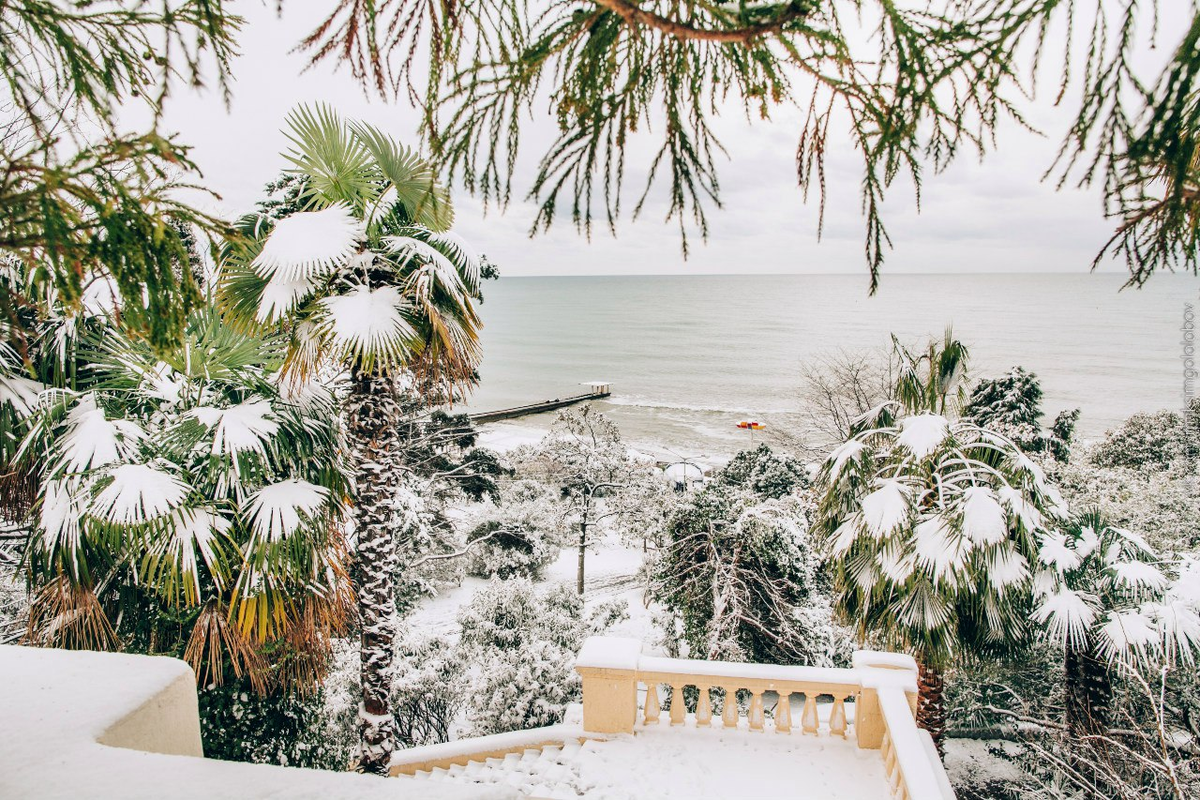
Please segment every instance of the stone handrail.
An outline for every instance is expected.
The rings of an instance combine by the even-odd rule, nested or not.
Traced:
[[[768,665],[666,658],[641,655],[641,641],[614,637],[591,637],[583,647],[575,664],[583,685],[583,730],[595,734],[634,733],[640,711],[643,725],[659,724],[663,713],[657,687],[670,686],[669,724],[682,725],[687,719],[684,691],[689,686],[697,689],[694,718],[697,728],[711,727],[714,721],[713,690],[721,703],[720,726],[739,727],[742,717],[737,702],[724,702],[742,692],[750,695],[745,720],[750,731],[759,732],[768,729],[763,695],[770,692],[779,696],[770,728],[782,735],[792,732],[790,695],[804,695],[799,728],[805,734],[849,737],[852,731],[859,748],[880,749],[893,795],[900,800],[944,800],[954,797],[939,759],[931,758],[914,721],[917,695],[917,667],[913,658],[899,654],[864,651],[855,652],[852,669]],[[832,697],[832,705],[825,721],[818,712],[817,698]],[[639,685],[645,685],[645,700],[639,709]],[[853,703],[853,717],[847,713],[847,703]]]

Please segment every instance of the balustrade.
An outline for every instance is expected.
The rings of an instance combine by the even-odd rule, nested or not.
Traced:
[[[852,733],[859,748],[878,749],[894,796],[900,800],[941,800],[952,795],[939,760],[929,757],[914,720],[916,701],[916,663],[907,655],[858,651],[851,669],[765,665],[664,658],[641,655],[639,641],[596,637],[586,643],[576,666],[583,680],[584,730],[591,733],[633,733],[639,721],[646,726],[660,725],[664,702],[670,726],[690,725],[698,729],[743,728],[755,735],[767,733],[849,738]],[[793,707],[799,709],[799,732],[793,731]],[[713,713],[719,703],[719,720]]]

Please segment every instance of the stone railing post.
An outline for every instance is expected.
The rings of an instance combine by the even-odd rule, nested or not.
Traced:
[[[915,711],[915,695],[917,668],[915,660],[907,655],[875,651],[855,651],[852,662],[854,669],[861,673],[862,687],[855,703],[855,733],[859,749],[881,749],[885,727],[877,690],[879,681],[873,680],[871,674],[876,671],[893,671],[892,680],[884,682],[894,685],[897,671],[910,673],[914,691],[907,693]],[[900,679],[907,683],[906,677]]]
[[[577,659],[576,668],[582,679],[583,709],[583,729],[589,733],[633,733],[637,712],[638,662],[641,650],[641,640],[615,637],[590,637],[584,644]]]

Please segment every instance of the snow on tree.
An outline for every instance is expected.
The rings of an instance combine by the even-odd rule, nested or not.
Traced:
[[[537,477],[559,488],[565,521],[572,529],[578,552],[577,593],[584,593],[586,552],[602,540],[606,524],[613,522],[626,526],[648,525],[647,512],[653,511],[640,502],[644,487],[658,481],[649,465],[634,458],[622,441],[617,425],[588,404],[580,408],[560,411],[550,433],[536,446],[516,455],[520,460],[519,472]]]
[[[1141,536],[1111,524],[1095,509],[1075,517],[1062,531],[1047,534],[1040,547],[1034,584],[1037,602],[1033,617],[1045,626],[1050,639],[1064,648],[1067,710],[1067,724],[1081,738],[1106,733],[1111,719],[1113,669],[1152,668],[1165,661],[1191,665],[1200,649],[1200,562],[1191,557],[1174,566],[1178,573],[1170,578],[1158,554]]]
[[[586,612],[581,598],[564,584],[539,593],[528,579],[518,578],[493,581],[476,593],[471,602],[461,609],[458,618],[461,629],[459,647],[467,660],[478,666],[479,673],[473,684],[470,716],[473,736],[537,727],[560,722],[567,704],[580,700],[580,682],[573,668],[575,657],[587,636],[599,633],[627,615],[623,601],[603,603]]]
[[[976,424],[1003,434],[1028,453],[1045,453],[1061,461],[1068,461],[1076,421],[1079,415],[1079,409],[1061,411],[1048,431],[1041,428],[1041,402],[1043,393],[1036,375],[1017,365],[1001,378],[981,380],[972,387],[970,398],[963,412],[963,418]]]
[[[835,630],[817,553],[809,540],[805,501],[793,496],[776,498],[739,488],[740,469],[727,480],[723,477],[688,498],[672,515],[652,568],[652,595],[678,620],[680,636],[691,658],[828,666],[848,651],[848,641]]]
[[[502,489],[498,503],[485,505],[467,519],[471,529],[467,535],[468,543],[473,545],[467,556],[467,570],[469,574],[485,577],[509,578],[519,576],[539,578],[545,566],[557,556],[562,546],[562,510],[544,484],[530,480],[516,480]]]
[[[1184,415],[1171,411],[1134,414],[1116,429],[1107,433],[1103,441],[1090,450],[1089,459],[1100,467],[1122,467],[1153,472],[1166,471],[1175,461],[1186,460],[1193,465],[1200,454],[1200,398],[1191,401]]]
[[[386,684],[396,631],[396,574],[410,564],[393,541],[396,512],[417,523],[429,518],[407,507],[414,469],[403,454],[404,395],[416,395],[429,408],[462,396],[478,379],[480,321],[477,314],[481,261],[466,243],[448,231],[454,218],[448,190],[437,182],[434,168],[420,156],[370,125],[344,120],[327,106],[299,107],[288,116],[290,149],[285,155],[297,180],[278,184],[285,196],[266,211],[244,217],[237,223],[243,236],[223,249],[218,300],[227,316],[248,327],[263,327],[283,334],[289,344],[285,367],[290,374],[303,376],[333,366],[349,376],[346,403],[347,435],[355,467],[355,586],[362,626],[363,701],[360,769],[383,775],[396,740]],[[421,525],[404,527],[422,542]]]
[[[329,387],[310,386],[304,404],[285,396],[277,380],[278,343],[234,331],[211,309],[193,313],[178,351],[155,352],[143,341],[130,338],[104,317],[52,316],[42,321],[44,339],[53,349],[31,355],[40,370],[62,383],[40,394],[15,461],[38,476],[38,499],[32,514],[33,535],[26,564],[34,592],[29,618],[28,639],[46,645],[163,653],[188,659],[204,688],[230,681],[259,694],[314,686],[325,672],[330,636],[344,625],[349,603],[344,547],[337,529],[349,481],[342,457],[342,433]]]
[[[757,449],[739,451],[734,457],[716,476],[720,482],[745,489],[765,498],[780,499],[811,487],[811,482],[806,467],[791,455],[775,453],[767,444],[761,444]]]
[[[902,401],[884,403],[855,422],[853,435],[827,458],[818,477],[822,493],[815,527],[833,566],[835,605],[843,620],[856,626],[862,638],[872,633],[889,646],[912,650],[921,666],[918,722],[940,742],[944,730],[943,671],[965,650],[994,651],[1021,640],[1027,631],[1029,584],[1037,559],[1040,537],[1049,523],[1067,513],[1062,498],[1041,469],[1006,436],[948,416],[965,401],[966,351],[948,333],[944,344],[933,343],[919,358],[904,350],[896,394]]]

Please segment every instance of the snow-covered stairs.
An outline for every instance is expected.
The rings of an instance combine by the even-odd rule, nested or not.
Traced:
[[[464,765],[457,764],[414,773],[412,779],[442,782],[509,786],[529,797],[541,800],[556,800],[586,796],[592,787],[580,778],[577,760],[581,745],[573,741],[560,746],[552,745],[540,748],[528,748],[521,752],[509,753],[502,758],[494,757],[481,761],[471,761]]]

